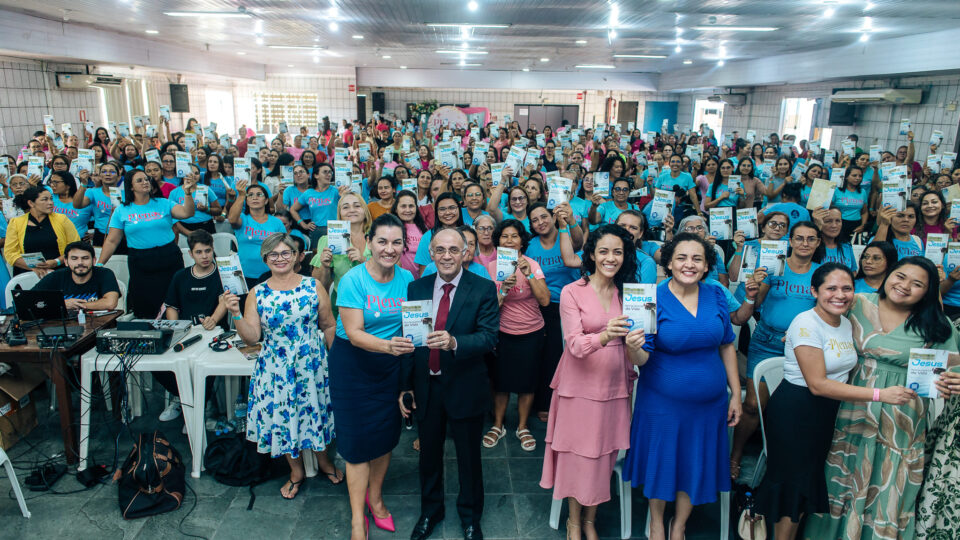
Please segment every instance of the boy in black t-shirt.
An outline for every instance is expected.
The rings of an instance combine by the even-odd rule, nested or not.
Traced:
[[[214,243],[212,235],[205,230],[197,230],[188,235],[188,245],[195,264],[175,273],[168,289],[165,301],[165,318],[169,320],[192,320],[196,318],[205,329],[210,330],[219,325],[226,329],[226,308],[220,298],[223,293],[223,288],[215,260]],[[178,389],[175,376],[170,372],[154,372],[155,379],[173,395],[178,396]],[[181,415],[180,399],[174,399],[159,416],[159,421],[170,421]],[[207,396],[212,393],[212,378],[207,379]]]
[[[63,293],[67,310],[112,310],[117,307],[120,296],[120,290],[116,277],[110,269],[94,266],[95,258],[94,248],[88,243],[77,241],[66,246],[64,256],[66,267],[49,273],[34,286],[33,290],[55,290]]]

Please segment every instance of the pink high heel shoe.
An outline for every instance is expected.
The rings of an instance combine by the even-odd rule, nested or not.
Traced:
[[[382,518],[377,517],[373,511],[369,501],[369,494],[367,493],[365,497],[365,501],[370,514],[373,518],[374,525],[383,530],[390,532],[395,532],[395,524],[392,515]]]

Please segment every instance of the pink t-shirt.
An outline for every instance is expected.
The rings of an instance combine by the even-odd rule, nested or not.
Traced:
[[[284,151],[294,157],[294,159],[299,161],[305,149],[292,146],[285,148]]]
[[[474,262],[475,262],[485,267],[487,267],[489,263],[496,260],[496,248],[490,254],[485,256],[481,253],[477,253],[474,257]]]
[[[423,236],[423,234],[415,224],[411,223],[405,224],[406,234],[406,248],[401,255],[400,266],[413,274],[414,278],[419,278],[419,269],[414,260],[420,242]]]
[[[517,277],[516,285],[510,289],[501,307],[500,316],[500,330],[506,334],[515,335],[524,335],[541,329],[545,326],[539,304],[532,292],[531,286],[526,276],[522,275],[518,269],[515,273]],[[538,279],[544,279],[544,275],[540,266],[536,261],[524,255],[523,258],[527,261],[534,276]],[[496,276],[496,260],[486,264],[486,269],[491,276]],[[503,282],[496,281],[498,294]]]

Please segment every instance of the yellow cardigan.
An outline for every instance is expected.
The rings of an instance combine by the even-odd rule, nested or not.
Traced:
[[[23,246],[29,215],[25,214],[9,221],[4,248],[4,259],[12,266],[24,253]],[[48,217],[57,238],[58,248],[61,256],[69,243],[79,241],[80,237],[74,225],[66,216],[56,213],[51,213]]]

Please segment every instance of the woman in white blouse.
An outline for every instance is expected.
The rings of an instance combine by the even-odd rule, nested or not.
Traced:
[[[905,404],[915,393],[902,386],[892,386],[878,391],[845,383],[858,360],[850,321],[844,316],[854,301],[854,275],[849,268],[838,263],[827,263],[817,268],[811,279],[811,292],[816,299],[815,307],[798,315],[787,330],[785,344],[784,379],[769,400],[765,413],[768,460],[767,471],[757,493],[757,511],[775,524],[775,539],[792,540],[796,535],[800,519],[805,514],[829,511],[824,470],[824,464],[831,445],[836,416],[840,401],[880,401],[893,404]]]

